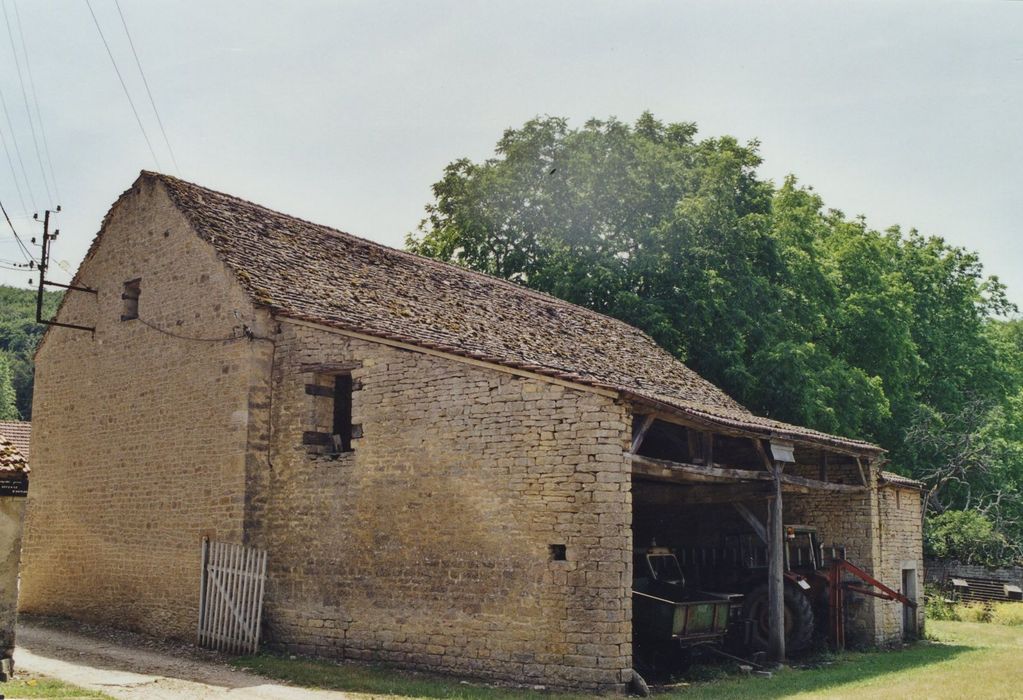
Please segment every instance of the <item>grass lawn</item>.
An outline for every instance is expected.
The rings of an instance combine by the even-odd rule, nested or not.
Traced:
[[[39,698],[56,698],[64,700],[92,699],[110,699],[108,695],[95,691],[91,691],[51,678],[27,674],[15,675],[19,676],[13,681],[0,683],[0,696],[6,699]]]
[[[739,677],[731,673],[732,665],[724,665],[708,672],[722,677],[655,692],[659,700],[791,699],[804,700],[815,698],[862,700],[873,698],[926,700],[959,699],[977,700],[1023,698],[1023,626],[1003,626],[987,623],[928,621],[927,630],[932,639],[898,651],[851,653],[820,662],[812,668],[791,668],[775,673],[771,679]],[[339,690],[380,696],[492,700],[552,697],[562,700],[581,696],[559,695],[466,683],[455,679],[363,666],[261,655],[235,660],[235,664],[263,675],[300,686]]]
[[[860,700],[872,698],[928,700],[967,698],[971,700],[1023,698],[1023,667],[1018,663],[1023,649],[1023,628],[980,623],[927,621],[927,630],[931,639],[902,650],[887,652],[850,653],[818,669],[788,669],[775,674],[772,679],[727,679],[709,683],[699,683],[661,697],[690,700],[763,699],[786,698],[805,700],[818,698]]]

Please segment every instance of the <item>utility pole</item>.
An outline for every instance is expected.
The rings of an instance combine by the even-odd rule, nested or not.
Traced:
[[[38,265],[39,277],[36,310],[36,321],[41,324],[94,332],[96,328],[59,322],[42,318],[42,311],[45,286],[57,287],[73,291],[79,291],[93,294],[97,294],[97,290],[86,287],[59,283],[46,280],[45,275],[49,265],[50,241],[55,240],[60,233],[59,229],[50,235],[49,229],[51,210],[47,209],[44,213],[40,260]],[[59,213],[62,208],[58,205],[54,211]],[[38,213],[32,217],[38,221]],[[33,237],[32,242],[36,242]]]

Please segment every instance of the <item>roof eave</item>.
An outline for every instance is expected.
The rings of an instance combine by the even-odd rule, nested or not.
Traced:
[[[854,441],[836,436],[823,436],[786,430],[782,431],[752,424],[743,424],[739,421],[712,415],[695,408],[687,409],[655,399],[627,388],[619,388],[624,397],[636,404],[642,405],[659,412],[676,416],[685,421],[722,432],[744,437],[767,439],[781,439],[855,457],[875,459],[886,453],[885,449],[877,445],[858,441]]]

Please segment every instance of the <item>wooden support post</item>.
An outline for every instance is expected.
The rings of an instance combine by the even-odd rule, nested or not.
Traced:
[[[714,437],[713,433],[708,432],[703,434],[704,450],[704,464],[709,467],[713,467]]]
[[[647,415],[638,431],[636,431],[632,441],[631,450],[632,454],[637,454],[647,433],[655,419],[653,415]]]
[[[860,477],[864,487],[869,487],[869,482],[867,477],[864,471],[862,463],[860,458],[856,456],[855,460],[859,471]]]
[[[826,482],[828,481],[828,454],[822,448],[819,467],[819,480]]]
[[[688,461],[695,464],[700,459],[701,449],[699,445],[700,433],[692,429],[687,429],[687,442],[689,455],[688,456]]]
[[[781,663],[785,657],[784,570],[784,540],[783,507],[781,481],[781,465],[776,462],[772,464],[774,495],[769,501],[768,516],[768,557],[769,561],[768,582],[769,629],[768,650],[768,657],[772,662]]]
[[[768,535],[767,530],[764,525],[750,509],[743,503],[736,501],[732,501],[733,507],[747,522],[764,544],[768,543]]]

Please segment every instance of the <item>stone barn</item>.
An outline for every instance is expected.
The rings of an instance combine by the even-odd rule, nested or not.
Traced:
[[[658,543],[703,556],[760,530],[777,554],[784,521],[812,525],[860,566],[875,571],[886,561],[880,469],[884,454],[877,446],[755,416],[629,325],[500,279],[395,250],[167,176],[145,171],[111,208],[73,283],[94,291],[67,293],[56,318],[94,331],[51,327],[36,354],[33,468],[23,566],[22,608],[189,639],[196,633],[202,538],[256,546],[270,553],[262,641],[271,648],[332,658],[362,659],[488,678],[599,690],[619,689],[632,678],[632,577],[634,544]],[[901,615],[885,612],[897,604],[864,597],[851,610],[849,632],[872,644],[902,637]],[[919,531],[911,529],[895,558],[918,561]]]
[[[880,560],[875,572],[881,580],[897,585],[903,593],[912,599],[922,598],[925,573],[923,555],[924,483],[891,472],[883,471],[879,476],[878,502],[880,521]],[[916,639],[922,636],[924,621],[922,606],[914,611],[900,606],[883,606],[883,628],[888,631],[888,638]]]
[[[13,421],[0,421],[0,681],[8,680],[13,671],[13,661],[18,594],[19,565],[22,539],[22,533],[29,472],[27,444],[30,424]]]

